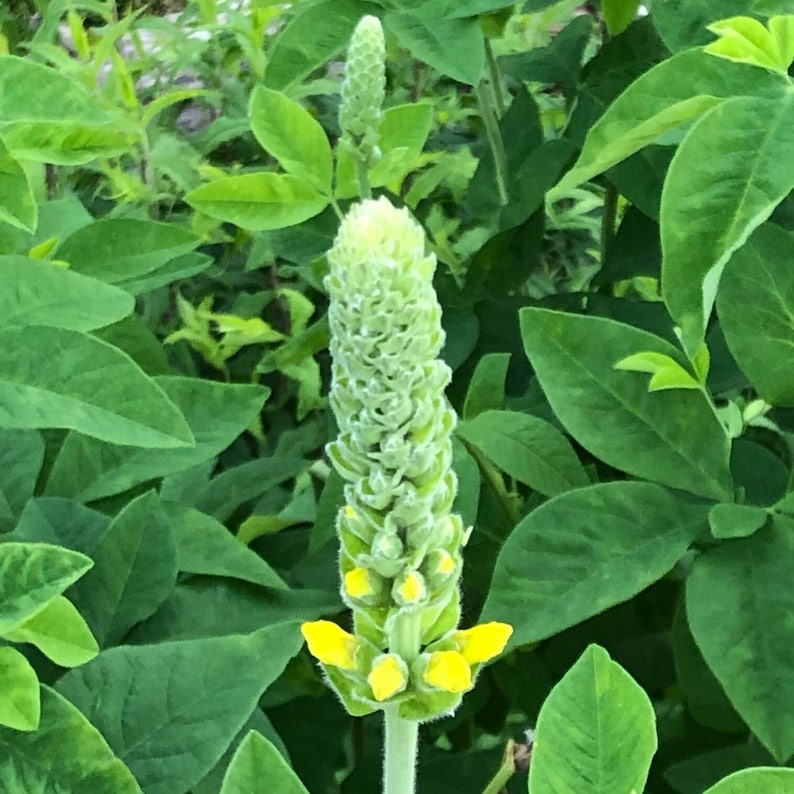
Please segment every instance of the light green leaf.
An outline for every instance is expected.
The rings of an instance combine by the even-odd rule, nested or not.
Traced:
[[[5,634],[6,639],[13,642],[33,644],[53,662],[63,667],[74,667],[82,664],[97,656],[99,647],[85,621],[71,602],[63,596],[57,596],[39,612],[24,623]]]
[[[773,516],[770,524],[749,537],[724,543],[701,554],[696,560],[687,582],[686,595],[687,615],[692,634],[707,663],[720,682],[733,705],[760,741],[782,765],[794,754],[794,726],[782,704],[794,702],[794,624],[791,619],[794,609],[794,590],[791,586],[791,561],[794,556],[794,520],[778,514]]]
[[[685,348],[693,352],[702,342],[705,326],[712,309],[722,271],[730,256],[745,243],[750,234],[770,215],[777,205],[794,187],[794,91],[772,100],[762,97],[738,97],[724,102],[707,113],[692,127],[673,158],[663,187],[660,217],[663,256],[662,291],[670,314],[682,328]]]
[[[652,759],[657,747],[654,708],[645,692],[620,665],[613,661],[604,649],[591,644],[579,659],[549,694],[539,713],[530,768],[529,783],[530,791],[545,794],[570,794],[575,791],[593,794],[631,794],[643,791]]]
[[[780,57],[779,62],[785,71],[794,59],[794,15],[790,14],[772,17],[768,22],[769,29],[777,48]]]
[[[40,691],[39,682],[35,671],[26,658],[18,651],[10,647],[0,646],[0,727],[0,737],[5,727],[21,731],[33,731],[38,728],[40,719]]]
[[[162,267],[168,262],[193,250],[201,240],[193,233],[176,225],[129,218],[105,218],[78,229],[65,239],[57,250],[57,258],[70,262],[71,270],[111,284],[118,284],[144,276]]]
[[[94,568],[70,591],[72,599],[103,647],[120,643],[131,628],[152,615],[170,595],[176,583],[177,573],[176,550],[167,515],[156,493],[149,491],[128,503],[116,517],[92,553]]]
[[[724,99],[744,94],[782,96],[786,86],[778,76],[741,64],[727,63],[710,57],[699,50],[690,50],[674,56],[653,67],[635,81],[615,100],[589,131],[580,156],[572,168],[549,194],[549,201],[564,197],[567,192],[624,160],[644,147],[655,142],[663,135],[691,121],[717,105]]]
[[[30,794],[34,792],[60,793],[83,792],[94,794],[143,794],[131,773],[112,752],[100,733],[76,707],[48,687],[41,687],[41,720],[36,732],[22,733],[6,728],[0,728],[0,791]]]
[[[51,263],[19,256],[0,256],[0,325],[47,326],[82,331],[89,331],[112,324],[131,314],[134,308],[134,299],[127,292]]]
[[[55,546],[35,543],[5,542],[0,544],[0,636],[19,626],[43,609],[48,603],[81,577],[93,564],[89,558],[82,554]]]
[[[303,642],[297,623],[287,623],[267,626],[247,636],[238,635],[137,646],[124,646],[105,651],[89,663],[68,673],[58,681],[57,690],[75,704],[102,733],[119,757],[129,766],[146,794],[169,794],[188,790],[208,773],[256,707],[264,690],[281,674],[288,660],[297,653]]]
[[[333,174],[332,154],[328,139],[321,125],[305,108],[282,93],[259,85],[252,92],[248,110],[253,134],[262,147],[276,159],[285,171],[310,183],[322,193],[330,194]]]
[[[738,16],[712,23],[707,29],[719,36],[717,41],[711,43],[704,48],[705,52],[737,62],[745,63],[774,70],[785,74],[789,63],[783,63],[783,58],[777,42],[768,29],[756,19],[745,16]]]
[[[482,77],[485,61],[485,51],[482,32],[476,18],[457,18],[446,16],[442,10],[435,10],[430,6],[424,9],[420,7],[413,9],[397,10],[387,13],[384,18],[384,24],[387,30],[395,36],[401,44],[415,56],[443,74],[468,85],[477,85]]]
[[[269,740],[256,731],[251,731],[244,739],[233,756],[224,779],[220,794],[251,794],[266,781],[271,790],[280,794],[308,794],[307,790],[282,755]]]
[[[505,542],[499,554],[481,619],[509,622],[515,629],[510,644],[519,645],[535,642],[555,634],[632,597],[667,573],[685,553],[691,544],[707,530],[707,509],[684,501],[666,489],[653,484],[627,481],[598,484],[568,492],[547,501],[519,523]]]
[[[702,393],[694,390],[670,390],[648,393],[646,378],[640,374],[616,371],[612,365],[639,350],[663,354],[684,365],[686,360],[671,344],[644,331],[606,319],[556,312],[538,308],[527,308],[520,311],[521,328],[525,349],[551,407],[564,426],[578,442],[607,463],[631,474],[710,498],[733,500],[733,491],[728,465],[729,445],[727,436]]]
[[[38,208],[29,179],[26,172],[20,164],[11,154],[0,137],[0,222],[8,223],[17,228],[31,233],[35,231],[38,219]]]
[[[766,522],[769,514],[766,509],[750,505],[721,503],[713,506],[709,512],[709,523],[713,536],[718,539],[748,537],[761,528]]]
[[[195,447],[155,451],[123,446],[111,446],[78,433],[69,434],[58,452],[46,485],[45,493],[49,496],[69,496],[88,502],[123,492],[137,485],[189,468],[211,459],[225,449],[255,421],[269,393],[269,389],[253,384],[228,384],[204,379],[160,376],[152,379],[184,416],[195,439]]]
[[[763,794],[794,794],[794,770],[771,767],[756,767],[758,768],[743,769],[730,775],[708,789],[704,794],[747,794],[751,792],[763,792]]]
[[[794,351],[794,269],[790,266],[789,257],[794,245],[794,233],[765,223],[755,231],[746,244],[732,256],[724,271],[717,295],[717,307],[721,326],[732,355],[764,400],[773,405],[794,406],[794,368],[790,365]]]
[[[11,428],[68,428],[114,443],[143,447],[182,447],[192,445],[194,440],[185,419],[160,388],[140,370],[128,356],[110,345],[80,332],[40,327],[34,329],[9,327],[0,329],[0,425]]]
[[[641,0],[602,0],[602,11],[607,28],[611,35],[617,35],[627,28],[636,17]]]
[[[654,392],[672,389],[691,389],[698,390],[702,387],[700,383],[678,363],[675,362],[669,366],[659,369],[652,377],[649,382],[648,388],[649,392]]]
[[[186,202],[196,209],[213,218],[232,223],[251,231],[261,231],[277,229],[298,224],[320,213],[328,205],[328,199],[319,193],[309,182],[290,175],[261,172],[220,178],[191,191],[185,198]]]
[[[458,425],[456,434],[479,449],[501,470],[546,496],[554,496],[569,490],[591,484],[590,480],[569,442],[561,432],[545,420],[526,414],[508,411],[488,410]]]

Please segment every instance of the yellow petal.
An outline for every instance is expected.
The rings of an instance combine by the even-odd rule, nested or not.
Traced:
[[[367,679],[376,700],[382,702],[405,688],[407,680],[398,656],[391,654],[380,657],[374,665]]]
[[[353,598],[361,598],[370,595],[374,592],[370,582],[369,573],[367,569],[360,567],[356,567],[348,571],[344,576],[344,588],[346,593]]]
[[[358,517],[356,510],[350,505],[345,505],[344,510],[345,516],[351,519],[354,519]]]
[[[308,645],[310,653],[324,664],[351,670],[356,668],[355,656],[361,641],[353,635],[345,631],[335,623],[323,620],[304,623],[301,628],[302,633]]]
[[[463,656],[456,651],[439,651],[431,654],[423,677],[425,682],[439,689],[455,693],[466,691],[472,687],[471,669]]]
[[[425,587],[423,577],[417,571],[411,571],[406,575],[404,580],[398,587],[398,592],[403,601],[409,604],[416,603],[421,600],[425,593]]]
[[[461,655],[470,664],[485,662],[500,654],[504,649],[513,631],[512,627],[508,624],[496,622],[492,622],[464,630],[455,632],[452,636],[452,640],[457,644]]]
[[[448,575],[454,572],[455,568],[455,562],[453,557],[445,550],[441,550],[440,558],[437,567],[437,572],[441,574]]]

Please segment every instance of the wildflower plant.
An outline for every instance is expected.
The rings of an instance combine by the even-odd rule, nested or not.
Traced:
[[[338,438],[327,446],[328,456],[345,482],[345,504],[339,511],[336,524],[340,545],[341,594],[353,615],[352,634],[326,620],[305,623],[302,629],[311,653],[319,660],[331,685],[351,714],[362,715],[383,709],[386,721],[385,790],[390,794],[414,790],[413,773],[418,723],[453,711],[471,687],[482,664],[502,652],[513,629],[496,621],[467,630],[459,630],[462,552],[470,531],[452,510],[458,483],[452,464],[452,433],[457,416],[444,395],[452,373],[439,356],[445,340],[439,304],[432,283],[437,258],[426,252],[425,232],[406,209],[397,209],[384,197],[355,204],[344,218],[328,258],[330,269],[325,283],[330,299],[329,318],[333,364],[330,402],[339,426]],[[368,107],[362,100],[382,102],[383,40],[378,20],[365,16],[353,35],[340,117],[344,140],[355,141],[363,164],[374,153],[380,107]]]

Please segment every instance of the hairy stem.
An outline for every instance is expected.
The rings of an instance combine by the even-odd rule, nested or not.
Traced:
[[[501,77],[489,38],[485,37],[484,41],[485,45],[485,50],[490,80],[492,87],[498,115],[501,118],[506,111],[506,106],[503,93]]]
[[[384,774],[384,794],[415,794],[416,776],[416,761],[418,738],[418,722],[400,719],[398,703],[385,707],[385,751]]]

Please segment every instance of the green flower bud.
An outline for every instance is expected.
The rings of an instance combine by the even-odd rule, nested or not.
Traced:
[[[341,100],[339,119],[343,134],[342,139],[343,143],[357,153],[368,167],[373,166],[380,156],[378,148],[382,115],[381,110],[385,96],[385,43],[380,21],[374,16],[365,16],[359,22],[353,34],[347,54],[344,79],[341,88]]]

